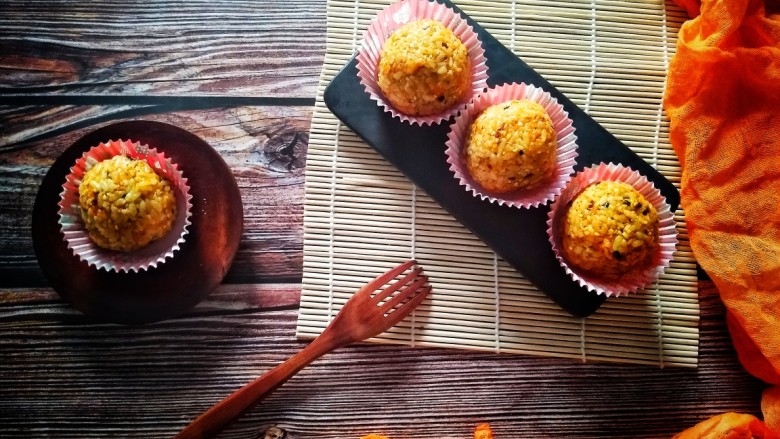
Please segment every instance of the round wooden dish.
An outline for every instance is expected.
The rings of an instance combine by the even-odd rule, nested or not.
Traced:
[[[192,308],[220,284],[232,262],[239,245],[243,224],[243,207],[237,184],[229,168],[219,154],[204,141],[188,131],[165,123],[149,121],[131,121],[117,123],[100,128],[79,139],[58,158],[45,176],[36,198],[32,219],[32,233],[35,252],[42,270],[52,288],[73,306],[88,316],[104,321],[126,324],[148,323],[176,316]],[[70,168],[85,151],[101,142],[118,139],[131,139],[161,150],[181,169],[188,181],[192,197],[192,224],[180,250],[158,267],[136,273],[112,272],[97,269],[80,260],[66,245],[57,218],[59,196]]]

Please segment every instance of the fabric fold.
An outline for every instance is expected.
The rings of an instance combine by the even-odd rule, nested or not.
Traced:
[[[679,35],[677,53],[670,65],[664,105],[671,122],[670,139],[683,167],[682,184],[682,205],[685,210],[692,248],[697,260],[716,285],[727,308],[729,326],[742,363],[749,372],[772,384],[780,384],[780,22],[766,15],[763,2],[756,0],[709,0],[702,3],[700,16],[684,24]]]

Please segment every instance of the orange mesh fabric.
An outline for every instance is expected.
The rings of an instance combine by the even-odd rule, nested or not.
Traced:
[[[780,21],[777,16],[767,15],[763,0],[703,0],[698,17],[685,23],[679,34],[677,53],[670,65],[664,106],[671,121],[670,139],[683,167],[682,184],[682,204],[685,211],[690,240],[696,259],[714,281],[728,310],[729,327],[742,364],[751,373],[770,383],[780,384]]]
[[[774,387],[765,391],[762,398],[761,407],[763,413],[764,421],[768,428],[776,432],[780,432],[780,387]]]
[[[681,193],[691,245],[697,260],[716,285],[727,310],[727,323],[740,360],[747,371],[769,383],[780,384],[780,17],[774,13],[780,3],[774,0],[720,0],[674,0],[696,18],[685,23],[680,31],[676,55],[670,64],[664,105],[671,122],[670,139],[683,168]],[[762,400],[763,422],[753,416],[730,413],[717,416],[679,434],[675,439],[726,438],[777,438],[780,430],[780,386],[766,390]]]
[[[672,439],[780,439],[780,387],[774,387],[764,392],[761,404],[764,420],[763,422],[752,415],[729,413],[716,416],[700,423],[674,436]]]
[[[699,15],[700,11],[700,4],[699,0],[674,0],[677,5],[686,10],[687,14],[691,17],[695,17]]]
[[[763,422],[753,416],[749,415],[733,413],[726,413],[714,417],[680,433],[674,436],[672,439],[777,439],[777,435],[766,427]]]

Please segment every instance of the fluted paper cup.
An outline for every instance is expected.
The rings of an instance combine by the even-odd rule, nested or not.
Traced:
[[[427,0],[405,0],[391,5],[379,12],[363,35],[363,41],[356,56],[359,80],[372,100],[393,116],[407,123],[421,125],[435,125],[447,120],[460,111],[476,95],[486,88],[488,75],[485,54],[477,34],[464,18],[445,5]],[[386,41],[397,29],[405,24],[422,19],[434,19],[452,31],[466,47],[471,65],[471,88],[462,100],[447,110],[438,114],[427,116],[416,116],[405,114],[397,110],[385,99],[377,82],[380,58]]]
[[[192,208],[190,190],[187,180],[177,166],[161,152],[147,146],[127,140],[115,140],[105,143],[101,143],[83,154],[76,162],[67,176],[60,197],[58,216],[63,235],[69,249],[84,262],[99,269],[117,272],[138,272],[154,268],[172,258],[185,240],[190,222]],[[126,252],[119,252],[100,247],[89,237],[82,218],[79,197],[79,187],[86,171],[99,162],[109,159],[118,155],[123,155],[133,159],[146,161],[156,173],[170,182],[176,200],[177,212],[172,228],[166,235],[137,250]]]
[[[446,154],[450,169],[461,185],[474,195],[490,202],[517,208],[528,208],[546,204],[559,194],[570,179],[573,172],[577,156],[577,137],[571,120],[561,104],[548,93],[538,87],[524,83],[512,83],[497,86],[476,97],[456,119],[451,125],[446,144]],[[538,102],[545,110],[549,116],[556,134],[556,160],[553,175],[545,182],[535,187],[506,193],[498,193],[487,190],[472,178],[464,161],[466,145],[470,127],[479,114],[490,106],[513,100],[525,100]]]
[[[603,163],[585,169],[575,175],[552,205],[548,214],[547,231],[552,248],[560,264],[577,283],[591,291],[608,296],[619,296],[637,292],[655,282],[670,264],[673,257],[678,239],[673,213],[658,189],[646,178],[630,168],[620,165]],[[607,279],[580,269],[569,264],[563,254],[562,238],[563,220],[570,204],[579,193],[589,186],[600,181],[616,181],[628,184],[644,196],[655,208],[659,217],[659,239],[651,261],[643,267],[638,267],[616,279]]]

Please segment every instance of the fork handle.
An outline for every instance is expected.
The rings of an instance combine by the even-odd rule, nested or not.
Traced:
[[[197,418],[176,435],[173,439],[211,438],[232,421],[261,401],[307,365],[323,355],[349,342],[334,336],[327,330],[295,355],[258,378],[245,385],[212,407]]]

